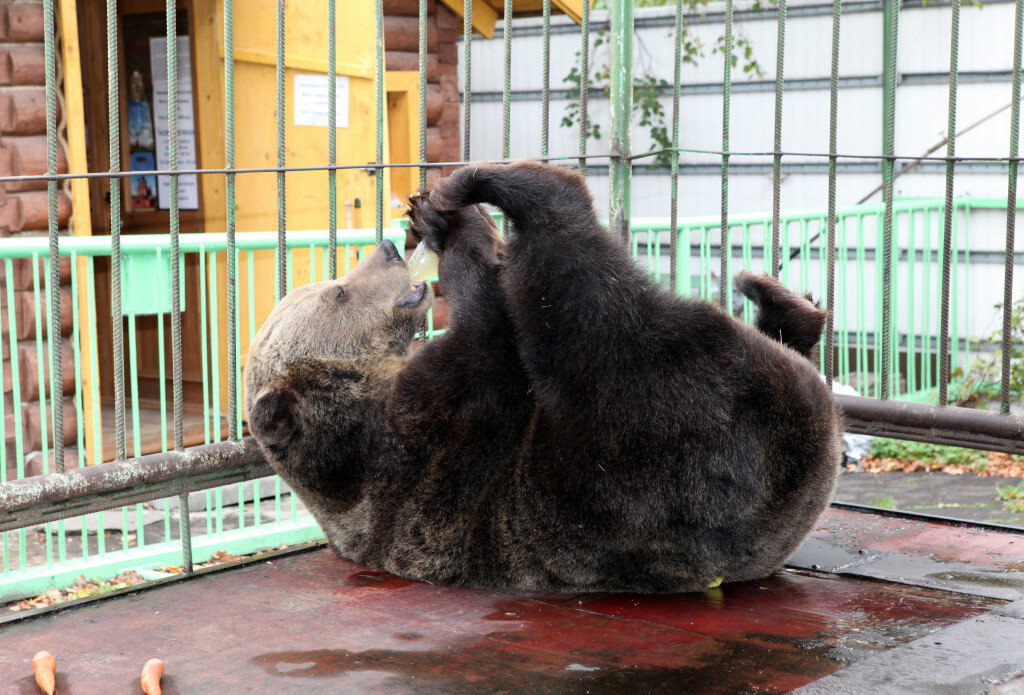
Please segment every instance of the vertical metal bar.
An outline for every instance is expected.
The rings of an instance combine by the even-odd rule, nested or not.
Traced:
[[[17,480],[24,478],[25,472],[23,414],[20,384],[21,382],[18,356],[18,346],[15,305],[13,261],[9,258],[4,260],[6,284],[6,302],[8,309],[8,329],[9,351],[12,357],[10,365],[12,384],[12,403],[15,449],[15,472]],[[19,568],[25,568],[27,559],[27,540],[26,529],[18,529],[18,538]]]
[[[882,235],[883,252],[882,257],[881,365],[879,391],[879,398],[886,399],[890,396],[890,364],[892,357],[891,333],[892,285],[893,190],[895,110],[895,98],[897,69],[898,23],[900,0],[885,0],[886,17],[885,80],[884,120],[883,143],[885,157],[883,164],[884,213]]]
[[[183,401],[180,279],[181,275],[180,262],[181,258],[179,234],[180,228],[178,190],[178,175],[172,173],[169,177],[169,216],[171,283],[171,306],[172,380],[174,423],[174,448],[179,451],[184,448],[183,435]],[[168,161],[171,172],[178,170],[178,101],[177,97],[178,79],[177,44],[177,10],[175,0],[167,0],[166,9],[167,78],[168,82]],[[188,489],[186,486],[179,497],[179,528],[183,559],[183,572],[190,575],[193,571],[188,496]],[[138,532],[141,538],[143,531],[141,527]]]
[[[587,143],[589,127],[589,113],[588,109],[589,93],[589,73],[590,65],[589,44],[590,22],[590,0],[584,0],[581,5],[581,39],[580,62],[580,79],[579,84],[580,104],[579,117],[580,121],[579,142],[579,151],[580,155],[579,166],[582,173],[586,174],[586,165]],[[510,5],[512,0],[506,0]]]
[[[683,0],[675,0],[674,67],[672,119],[672,135],[670,201],[669,250],[669,280],[673,291],[678,291],[677,283],[678,247],[678,188],[679,142],[680,91],[683,30]],[[585,142],[585,133],[581,138],[581,144]]]
[[[124,372],[124,348],[121,283],[121,183],[119,178],[110,177],[111,286],[111,307],[112,329],[115,433],[115,460],[125,460],[125,395]],[[116,0],[106,0],[107,36],[108,135],[109,157],[109,169],[112,174],[120,171],[119,84],[118,55],[118,20]]]
[[[630,231],[631,171],[632,167],[630,138],[631,128],[633,78],[632,73],[633,43],[633,0],[611,0],[610,18],[611,36],[611,88],[609,185],[610,191],[609,229],[614,234],[628,242]]]
[[[463,78],[463,154],[462,158],[463,162],[468,162],[470,158],[471,108],[471,53],[472,31],[472,0],[464,0],[463,17],[463,39],[464,55]]]
[[[286,167],[285,130],[285,12],[285,0],[277,0],[276,49],[276,114],[277,136],[277,168]],[[278,220],[278,230],[276,255],[277,281],[275,298],[277,302],[287,294],[286,210],[286,176],[284,171],[277,171]]]
[[[50,345],[50,397],[52,410],[54,439],[53,449],[56,472],[64,472],[63,447],[63,408],[60,293],[58,216],[57,201],[57,182],[50,179],[47,183],[48,203],[49,278],[48,282],[50,317],[49,341]],[[45,0],[43,5],[44,19],[44,50],[47,152],[47,175],[57,175],[56,66],[56,53],[54,0]]]
[[[541,157],[548,157],[549,137],[550,80],[550,30],[551,0],[543,0],[542,5],[542,70],[541,103],[542,118],[541,129]]]
[[[229,172],[226,176],[226,277],[227,330],[228,412],[228,435],[230,439],[239,439],[240,432],[237,426],[238,398],[238,385],[237,380],[238,358],[237,262],[236,237],[235,174]],[[225,61],[224,70],[225,98],[225,169],[235,168],[235,132],[233,18],[233,0],[224,0],[224,28]]]
[[[503,109],[503,160],[507,161],[510,157],[511,76],[512,34],[513,0],[505,0],[504,4],[503,25],[503,45],[504,67],[503,95],[502,99]]]
[[[328,40],[327,74],[328,90],[328,162],[330,166],[336,165],[337,122],[336,117],[336,89],[337,85],[336,68],[336,0],[328,0],[328,18],[327,22]],[[328,277],[333,280],[337,277],[337,171],[331,168],[328,172]],[[421,103],[423,96],[423,86],[421,85]]]
[[[836,250],[836,183],[838,104],[838,89],[840,26],[842,7],[842,0],[833,0],[832,33],[832,46],[830,82],[829,158],[828,169],[827,272],[827,314],[825,334],[825,377],[830,388],[835,375],[834,356],[835,280]]]
[[[944,221],[943,226],[943,256],[940,327],[940,366],[939,405],[946,405],[948,401],[948,385],[950,374],[949,319],[950,307],[950,276],[952,267],[953,223],[954,209],[953,202],[955,162],[950,158],[955,156],[956,118],[958,69],[959,20],[961,4],[960,0],[953,0],[951,20],[950,69],[948,105],[947,142],[946,157],[945,188]]]
[[[428,8],[427,0],[419,0],[418,7],[418,26],[419,36],[418,49],[419,93],[419,161],[424,164],[427,160],[427,30]],[[426,188],[427,170],[425,166],[420,166],[419,171],[419,188]]]
[[[1001,374],[1000,409],[1003,414],[1009,414],[1010,394],[1012,294],[1012,278],[1015,241],[1016,189],[1018,166],[1017,162],[1019,137],[1022,50],[1022,35],[1024,35],[1024,0],[1017,0],[1015,14],[1013,73],[1011,102],[1010,150],[1009,154],[1006,233],[1004,260],[1004,285],[1001,348]]]
[[[376,53],[375,88],[376,110],[376,162],[378,167],[374,169],[376,188],[376,213],[375,238],[378,246],[383,238],[384,190],[384,169],[380,168],[384,158],[384,70],[383,0],[376,0],[375,24],[376,30],[375,49]]]
[[[727,0],[725,14],[722,131],[721,192],[720,274],[719,283],[720,304],[723,309],[729,310],[729,299],[726,294],[729,283],[729,233],[728,210],[729,136],[731,81],[732,47],[733,0]]]
[[[785,30],[787,6],[786,0],[778,0],[777,37],[774,124],[773,176],[773,198],[772,248],[771,275],[778,279],[781,261],[779,250],[779,228],[781,197],[782,124],[784,84],[784,64]]]

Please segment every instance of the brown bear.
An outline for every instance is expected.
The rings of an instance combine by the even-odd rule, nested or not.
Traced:
[[[348,276],[296,289],[271,313],[252,346],[246,368],[248,424],[271,464],[306,503],[337,553],[370,567],[434,583],[532,590],[678,592],[704,589],[724,576],[725,582],[760,578],[778,570],[815,523],[832,494],[841,455],[841,423],[830,393],[807,358],[821,333],[825,312],[770,278],[741,273],[736,286],[758,304],[760,332],[702,300],[678,296],[654,281],[631,259],[625,244],[601,227],[582,176],[564,168],[525,163],[465,167],[411,201],[411,229],[440,255],[439,278],[452,315],[448,331],[413,354],[409,345],[432,299],[429,287],[414,283],[396,247],[385,241]],[[504,242],[479,203],[497,205],[512,224]]]

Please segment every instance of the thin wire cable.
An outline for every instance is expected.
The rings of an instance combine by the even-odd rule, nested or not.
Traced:
[[[171,307],[172,371],[174,447],[177,452],[184,448],[183,427],[182,340],[181,334],[180,287],[180,227],[178,194],[179,182],[177,175],[170,175],[169,180],[169,226],[171,249]],[[166,11],[167,76],[168,90],[168,156],[169,168],[173,171],[178,169],[178,106],[177,13],[175,0],[167,0]],[[184,487],[179,497],[179,532],[183,558],[183,572],[190,575],[193,571],[190,510],[188,497],[189,489]]]
[[[672,115],[672,146],[675,151],[679,147],[680,94],[683,30],[683,0],[675,0],[674,69]],[[678,225],[677,221],[678,207],[678,182],[679,160],[678,156],[672,158],[671,167],[670,196],[669,265],[670,285],[675,292],[678,288],[677,266],[678,262]]]
[[[235,181],[235,173],[227,173],[226,181],[226,271],[228,366],[228,431],[230,439],[237,440],[240,434],[238,426],[238,385],[237,381],[238,357],[237,271]],[[224,69],[225,97],[225,167],[231,171],[235,165],[235,132],[233,18],[233,0],[224,0],[224,29],[225,60]]]
[[[277,0],[276,51],[276,114],[277,136],[277,167],[284,167],[286,162],[285,109],[285,0]],[[276,254],[277,282],[275,297],[277,302],[287,294],[286,210],[286,174],[280,170],[277,175],[278,239]]]
[[[940,327],[940,368],[939,405],[948,404],[948,385],[950,374],[949,319],[950,307],[950,287],[952,267],[953,221],[954,214],[953,203],[955,162],[948,161],[946,165],[945,194],[943,225],[943,256]],[[951,14],[951,35],[949,91],[948,95],[947,156],[955,155],[958,68],[959,21],[961,4],[960,0],[953,0]]]
[[[785,32],[787,5],[785,0],[778,0],[777,23],[777,46],[775,92],[774,126],[773,185],[771,275],[775,278],[779,277],[781,264],[780,233],[781,182],[783,97],[784,93],[784,64]]]
[[[419,102],[419,161],[426,161],[427,157],[427,30],[428,5],[427,0],[419,0],[418,9],[418,29],[419,33],[418,52]],[[418,171],[419,175],[419,189],[426,188],[427,169],[421,166]]]
[[[826,304],[828,311],[826,320],[825,339],[825,374],[827,385],[831,388],[835,373],[834,360],[835,280],[836,252],[836,156],[837,142],[840,26],[842,7],[842,0],[833,0],[830,88],[830,113],[829,146],[830,152],[828,182],[828,206],[827,239],[828,248]]]
[[[580,156],[579,161],[579,167],[582,173],[586,174],[586,164],[587,142],[589,130],[589,113],[588,108],[590,83],[589,79],[590,59],[589,51],[590,45],[590,3],[585,1],[581,6],[581,37],[579,86],[580,104],[579,116],[580,120],[579,145]]]
[[[329,171],[361,171],[373,174],[377,169],[464,166],[474,161],[461,159],[441,162],[371,163],[325,165],[179,169],[175,172],[165,169],[126,171],[83,172],[49,175],[44,173],[38,174],[0,176],[0,184],[16,184],[51,180],[58,181],[131,178],[142,176],[167,176],[175,173],[180,176],[226,175]],[[1024,157],[928,156],[893,154],[868,155],[836,153],[835,158],[863,161],[888,161],[910,160],[918,162],[994,163],[1022,162]],[[673,148],[663,148],[632,155],[615,155],[610,152],[587,154],[586,160],[603,159],[619,159],[630,162],[655,157],[663,153],[671,153]],[[826,159],[834,155],[824,152],[782,151],[784,157],[810,157]],[[548,162],[565,162],[579,159],[581,155],[577,152],[572,154],[532,158],[537,161]],[[772,157],[775,153],[760,151],[730,151],[725,153],[732,157]],[[679,153],[705,154],[719,157],[723,155],[723,150],[691,148],[678,148]],[[514,160],[491,160],[491,163],[510,163]]]
[[[64,472],[62,353],[62,343],[59,256],[59,222],[57,202],[57,183],[51,180],[47,182],[49,253],[48,257],[49,333],[49,384],[53,429],[53,445],[54,465],[57,472]],[[55,21],[54,0],[45,0],[43,7],[44,19],[44,47],[47,159],[47,174],[57,174],[57,94]]]
[[[337,101],[336,48],[336,13],[335,0],[328,0],[328,16],[327,20],[328,42],[327,72],[328,92],[328,160],[331,165],[336,164],[337,154],[337,124],[336,105]],[[328,170],[328,278],[334,280],[337,276],[337,170]]]
[[[503,159],[508,160],[510,156],[511,99],[511,72],[513,0],[505,0],[504,4],[503,27],[503,39],[504,75],[502,99],[503,123],[503,143],[502,147]]]
[[[111,294],[111,314],[112,324],[115,433],[115,460],[124,460],[126,456],[125,432],[124,340],[123,335],[121,257],[120,239],[121,231],[121,178],[110,177]],[[109,147],[109,173],[119,172],[120,168],[120,155],[118,41],[117,29],[118,25],[117,0],[107,0],[106,10],[107,28],[108,143]]]
[[[723,90],[722,133],[721,192],[720,276],[719,280],[720,304],[728,312],[730,303],[727,294],[729,286],[729,259],[730,239],[728,217],[729,134],[733,27],[733,0],[727,0],[725,15]]]
[[[378,245],[383,241],[384,195],[384,171],[381,167],[384,160],[384,73],[385,69],[384,56],[383,9],[383,0],[376,0],[375,7],[375,97],[376,119],[376,168],[374,168],[376,201],[375,209],[375,238]]]
[[[463,136],[462,159],[468,162],[470,158],[471,108],[471,83],[470,79],[471,69],[472,17],[472,0],[465,0],[463,12],[463,46],[464,50],[463,83]]]
[[[1004,287],[1002,315],[1000,412],[1007,415],[1010,411],[1012,327],[1012,283],[1015,236],[1017,162],[1014,160],[1009,163],[1008,174],[1006,236],[1004,258]],[[1024,37],[1024,0],[1017,0],[1015,11],[1015,25],[1013,59],[1013,78],[1011,92],[1010,157],[1015,158],[1018,152],[1020,113],[1021,73],[1022,59],[1022,37]]]
[[[883,223],[882,314],[882,336],[881,375],[879,387],[879,397],[886,400],[890,394],[890,364],[892,356],[891,334],[892,298],[891,294],[892,276],[893,204],[893,176],[894,162],[891,158],[883,159],[884,205]],[[898,35],[898,20],[900,0],[889,0],[890,24],[889,49],[892,65],[887,74],[888,96],[884,137],[885,154],[890,157],[894,150],[896,76],[898,69],[897,63]]]
[[[549,143],[550,77],[550,30],[551,4],[550,0],[543,0],[542,5],[542,74],[541,97],[541,156],[547,156]]]

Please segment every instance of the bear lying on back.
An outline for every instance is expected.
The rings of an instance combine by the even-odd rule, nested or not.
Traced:
[[[565,169],[529,163],[465,167],[411,201],[412,228],[440,257],[439,275],[452,318],[447,332],[411,356],[410,343],[432,299],[428,285],[414,284],[396,247],[386,241],[344,278],[298,288],[274,308],[250,349],[246,373],[248,424],[271,464],[311,510],[337,553],[374,568],[434,583],[540,590],[674,592],[704,589],[721,577],[730,582],[762,577],[778,570],[811,528],[832,495],[841,449],[840,421],[830,393],[807,358],[823,326],[824,312],[769,278],[742,273],[736,286],[760,306],[759,329],[741,323],[706,302],[677,296],[651,281],[630,257],[625,246],[600,226],[582,177]],[[502,208],[514,231],[504,243],[478,202]]]

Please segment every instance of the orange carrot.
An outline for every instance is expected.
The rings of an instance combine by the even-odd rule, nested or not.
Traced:
[[[164,663],[159,659],[150,659],[144,666],[141,676],[141,687],[143,692],[147,695],[161,695],[162,692],[160,684],[160,680],[164,670]]]
[[[49,651],[39,651],[32,659],[32,668],[36,683],[48,695],[53,695],[55,691],[55,681],[56,659]]]

